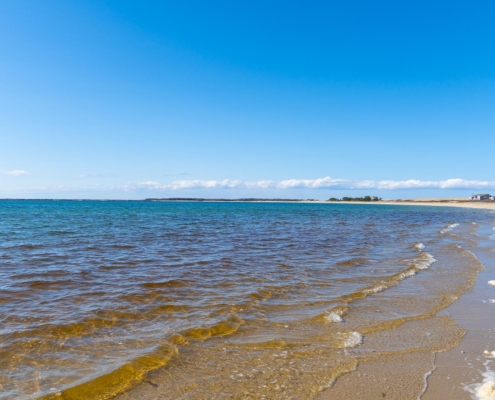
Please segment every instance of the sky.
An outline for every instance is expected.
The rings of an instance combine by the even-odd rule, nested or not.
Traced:
[[[0,198],[51,198],[140,199],[150,197],[201,197],[212,198],[267,197],[327,199],[331,197],[375,195],[385,198],[464,197],[480,192],[495,193],[494,155],[495,136],[495,1],[438,1],[143,1],[1,0],[0,5]]]

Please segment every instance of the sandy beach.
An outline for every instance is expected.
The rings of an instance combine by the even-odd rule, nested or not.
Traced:
[[[495,209],[495,202],[481,202],[465,200],[455,200],[443,199],[435,200],[431,199],[423,200],[417,199],[419,200],[395,201],[382,201],[378,203],[387,204],[406,205],[429,206],[454,207],[481,209]]]
[[[466,208],[481,209],[495,209],[495,201],[472,201],[461,199],[438,198],[440,199],[427,198],[429,199],[394,200],[383,200],[375,202],[345,202],[331,203],[335,204],[341,203],[346,204],[367,204],[382,205],[425,206],[454,207]]]

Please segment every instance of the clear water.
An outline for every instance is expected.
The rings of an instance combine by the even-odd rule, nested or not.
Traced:
[[[470,285],[478,267],[454,249],[467,240],[454,235],[474,229],[473,221],[483,222],[493,218],[486,211],[435,207],[413,207],[373,205],[263,203],[188,203],[97,201],[24,201],[0,200],[0,398],[27,398],[56,395],[67,398],[107,398],[130,388],[149,372],[195,352],[198,362],[215,356],[205,354],[221,339],[224,346],[242,347],[248,353],[271,351],[274,346],[304,346],[310,359],[322,344],[335,350],[358,347],[366,336],[406,319],[434,311],[447,305],[446,294],[457,296]],[[215,368],[206,367],[203,372],[195,371],[195,378],[208,377]],[[219,355],[224,371],[233,367]]]

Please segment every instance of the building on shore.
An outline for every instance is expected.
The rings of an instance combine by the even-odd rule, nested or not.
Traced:
[[[495,197],[488,194],[475,194],[470,197],[471,202],[472,201],[476,201],[493,200],[494,198]]]

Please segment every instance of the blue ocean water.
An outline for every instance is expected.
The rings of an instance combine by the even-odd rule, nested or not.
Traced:
[[[198,343],[205,347],[217,337],[236,341],[236,346],[287,341],[279,327],[293,327],[298,344],[311,335],[305,346],[316,341],[314,327],[320,324],[328,331],[336,323],[348,319],[346,330],[332,336],[332,346],[342,334],[344,347],[358,345],[369,326],[421,314],[424,303],[401,309],[389,308],[383,296],[393,289],[406,299],[419,293],[433,303],[440,298],[437,286],[427,287],[421,279],[440,270],[454,244],[463,241],[453,233],[467,230],[494,218],[487,211],[442,207],[425,207],[361,204],[143,202],[135,201],[38,201],[2,200],[0,207],[0,398],[28,398],[61,394],[67,398],[85,398],[89,392],[96,398],[108,398],[135,384],[150,370],[166,365],[171,358],[180,359],[182,352]],[[373,294],[380,294],[384,311],[378,316],[364,312]],[[352,322],[349,304],[356,300],[362,302],[362,314]],[[452,289],[468,287],[460,277]],[[448,289],[449,281],[441,284]]]

